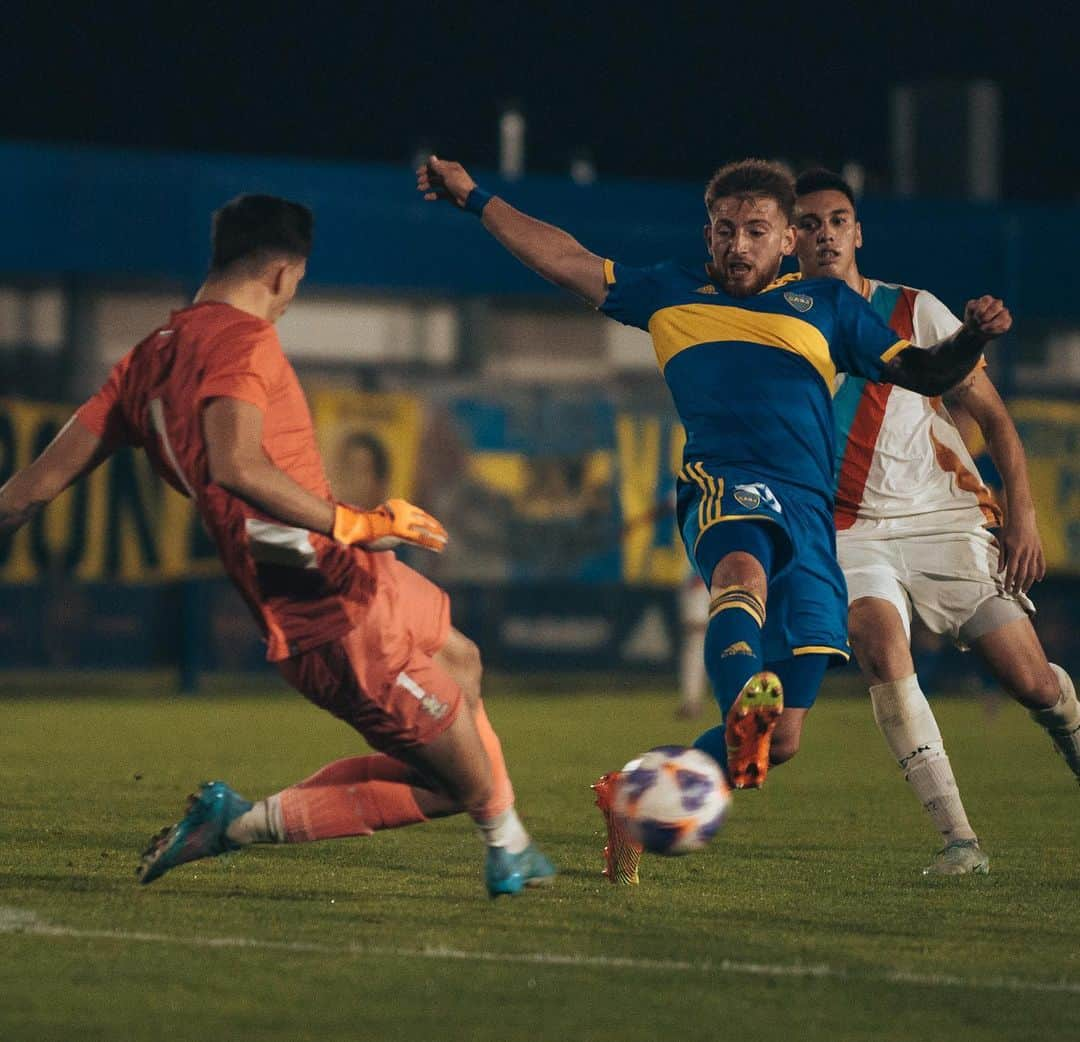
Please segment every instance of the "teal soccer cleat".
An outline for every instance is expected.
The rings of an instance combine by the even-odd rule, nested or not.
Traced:
[[[178,823],[164,829],[154,837],[142,857],[137,873],[140,884],[149,884],[169,870],[187,862],[214,856],[242,848],[227,838],[226,831],[230,823],[253,806],[222,782],[208,782],[201,785],[199,793],[190,795],[186,813]]]
[[[530,844],[525,850],[517,854],[509,853],[504,847],[489,847],[485,869],[485,879],[489,895],[494,898],[504,894],[517,895],[526,887],[536,887],[550,884],[556,874],[556,869],[549,860],[534,844]]]

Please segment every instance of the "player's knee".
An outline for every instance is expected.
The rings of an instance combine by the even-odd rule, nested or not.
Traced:
[[[767,577],[761,562],[750,553],[742,551],[733,551],[722,558],[715,567],[710,580],[710,595],[716,591],[734,586],[741,587],[751,592],[764,604],[767,597],[768,583]]]
[[[1032,709],[1048,708],[1057,704],[1061,697],[1061,688],[1057,677],[1048,665],[1044,667],[1030,666],[1017,670],[1009,677],[1007,686],[1010,694],[1014,699],[1027,708]]]
[[[476,644],[457,630],[452,630],[447,642],[436,657],[461,689],[468,705],[473,711],[480,703],[483,668],[481,654]]]
[[[870,619],[862,613],[853,610],[849,613],[848,624],[848,635],[851,646],[858,654],[871,652],[875,646],[875,629]]]
[[[782,714],[773,734],[770,747],[770,764],[774,766],[788,761],[794,757],[799,750],[803,723],[806,715],[806,711],[792,708]]]
[[[774,737],[770,747],[770,765],[775,766],[791,760],[799,750],[799,735],[787,735],[779,734]]]
[[[880,676],[888,674],[889,654],[893,642],[884,638],[880,627],[875,624],[869,616],[852,613],[849,617],[848,630],[849,642],[860,666],[863,670]]]
[[[461,644],[459,655],[459,683],[462,688],[469,706],[474,709],[479,705],[481,696],[483,668],[482,658],[478,646],[468,638],[464,638]]]

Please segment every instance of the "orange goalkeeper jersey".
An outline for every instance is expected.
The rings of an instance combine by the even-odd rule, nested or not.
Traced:
[[[326,536],[277,522],[210,481],[200,413],[203,403],[218,396],[248,401],[263,413],[262,447],[270,460],[296,482],[323,499],[331,498],[305,396],[271,323],[224,303],[204,302],[176,312],[116,364],[103,388],[77,411],[80,422],[112,446],[127,444],[144,448],[157,472],[177,490],[192,498],[217,547],[227,573],[240,590],[261,627],[268,644],[267,657],[275,662],[339,637],[356,625],[381,578],[387,581],[392,555],[371,553],[343,545]]]

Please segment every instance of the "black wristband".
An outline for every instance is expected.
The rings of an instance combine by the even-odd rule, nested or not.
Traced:
[[[492,194],[477,186],[471,190],[464,203],[464,209],[473,214],[480,217],[486,204],[493,198]]]

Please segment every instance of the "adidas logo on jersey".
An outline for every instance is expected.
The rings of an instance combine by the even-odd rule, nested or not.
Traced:
[[[710,295],[716,295],[718,291],[715,286],[710,283],[697,288],[694,292],[697,294]]]
[[[787,303],[797,311],[801,313],[805,313],[811,309],[813,305],[813,298],[806,295],[788,291],[783,294],[784,298]]]

